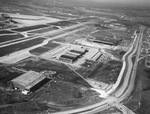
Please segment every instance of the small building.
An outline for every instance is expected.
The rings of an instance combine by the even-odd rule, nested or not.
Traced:
[[[99,59],[99,57],[100,59],[103,54],[100,52],[97,53],[92,57],[93,62],[94,61],[98,61]]]
[[[23,91],[25,90],[29,91],[33,89],[33,87],[34,89],[36,85],[39,85],[39,83],[44,82],[46,82],[47,79],[46,76],[45,76],[41,73],[40,73],[33,71],[28,71],[28,72],[12,80],[11,81],[11,85],[12,83],[13,87],[19,89]]]

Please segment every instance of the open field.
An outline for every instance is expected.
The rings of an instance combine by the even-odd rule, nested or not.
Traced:
[[[10,68],[2,67],[1,65],[0,70],[0,84],[7,84],[7,82],[13,79],[22,74],[21,72],[19,73],[20,72],[15,72],[15,71],[8,69]]]
[[[116,30],[108,30],[111,32],[118,38],[120,38],[130,40],[132,35],[133,35],[134,32],[130,33],[131,32],[127,32]]]
[[[17,64],[15,66],[19,68],[22,68],[26,70],[32,70],[40,72],[46,70],[50,70],[66,72],[70,71],[70,69],[66,66],[63,64],[51,61],[49,61],[41,59],[32,58],[28,58],[26,59],[21,61]]]
[[[3,45],[7,45],[8,43],[8,45],[12,43],[13,43],[24,40],[25,39],[32,39],[34,37],[32,36],[26,38],[25,37],[12,40],[4,42],[1,43],[1,47]]]
[[[113,60],[109,61],[110,62],[103,64],[105,63],[100,63],[95,67],[96,68],[92,70],[90,69],[82,68],[77,70],[77,72],[84,76],[84,77],[94,79],[94,80],[109,84],[113,84],[115,83],[117,79],[119,74],[122,67],[122,63],[117,61],[112,61]]]
[[[30,32],[27,33],[37,33],[38,34],[50,31],[60,29],[57,27],[53,27],[49,28],[45,28],[38,30],[34,30]]]
[[[52,76],[53,79],[55,80],[59,80],[67,82],[72,83],[83,86],[90,87],[90,85],[86,82],[69,68],[65,65],[64,64],[52,61],[48,61],[43,59],[29,58],[26,59],[21,61],[15,65],[15,67],[20,68],[22,68],[28,71],[29,70],[33,70],[39,72],[43,71],[48,70],[56,71],[57,73],[57,74]]]
[[[45,38],[36,38],[38,39],[34,39],[27,41],[19,43],[4,47],[0,48],[0,53],[1,51],[0,55],[1,57],[9,54],[23,49],[34,46],[35,45],[39,44],[43,42]]]
[[[29,52],[34,55],[39,55],[49,51],[49,49],[42,46],[43,47],[39,47],[31,50]]]
[[[81,19],[74,19],[69,21],[74,22],[82,22],[80,23],[90,21],[90,18],[83,18]]]
[[[0,12],[7,13],[12,13],[16,14],[14,13],[18,14],[29,15],[40,16],[38,13],[30,11],[30,10],[24,8],[24,7],[13,5],[14,4],[8,5],[9,4],[5,5],[3,4],[4,5],[0,7]]]
[[[0,27],[7,25],[6,24],[2,22],[0,22]]]
[[[6,30],[2,30],[1,29],[0,34],[10,34],[14,33],[14,32]]]
[[[13,35],[4,35],[0,36],[0,43],[12,40],[23,38],[24,36],[20,34],[17,34]]]
[[[48,24],[58,26],[64,27],[67,26],[71,26],[76,24],[78,23],[67,21],[59,21],[61,22],[51,23],[46,23]]]
[[[49,27],[48,25],[37,25],[33,26],[23,27],[22,28],[10,29],[14,31],[21,32],[30,31],[30,30],[42,28]]]
[[[42,45],[45,47],[50,49],[50,50],[55,48],[59,46],[60,44],[55,43],[51,41],[49,41],[46,45]]]
[[[57,106],[58,105],[66,107],[80,107],[85,105],[86,104],[90,103],[94,97],[94,94],[96,97],[96,93],[93,91],[86,89],[88,90],[82,90],[80,87],[68,82],[58,81],[53,81],[55,82],[51,82],[49,86],[44,89],[44,91],[36,96],[34,99],[40,101],[40,102],[44,101],[53,103]],[[100,99],[99,100],[97,99],[98,101],[103,99],[98,98]]]
[[[92,36],[97,37],[101,36],[99,35],[104,36],[110,36],[108,37],[113,38],[113,34],[108,31],[102,29],[100,30],[99,30],[93,33]]]
[[[87,77],[94,79],[98,81],[102,81],[102,82],[110,84],[115,83],[117,79],[119,74],[122,67],[122,63],[120,62],[114,61],[110,61],[106,64],[104,64],[91,72],[94,72],[92,73]]]
[[[59,13],[47,12],[44,12],[47,14],[55,18],[59,18],[59,16],[61,20],[63,18],[64,19],[73,18],[77,18],[79,17],[74,15],[70,15]]]
[[[145,67],[145,61],[144,59],[140,61],[137,71],[137,74],[139,78],[141,84],[140,89],[141,89],[140,92],[141,93],[140,98],[140,108],[137,110],[136,111],[137,114],[149,114],[150,112],[150,107],[149,109],[150,105],[150,98],[149,100],[150,92],[150,69]]]
[[[0,16],[0,21],[6,21],[6,19],[1,17]]]

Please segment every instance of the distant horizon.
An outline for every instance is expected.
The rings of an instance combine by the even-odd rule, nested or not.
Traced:
[[[88,2],[92,2],[103,3],[106,4],[104,3],[109,4],[120,4],[129,5],[142,6],[150,6],[150,0],[75,0],[77,1]]]
[[[67,3],[73,5],[83,6],[87,6],[92,7],[90,6],[99,7],[103,7],[107,6],[110,7],[108,6],[112,7],[115,6],[113,7],[117,6],[115,7],[119,6],[117,7],[123,6],[128,7],[132,7],[132,6],[141,8],[142,7],[149,8],[150,4],[150,0],[142,0],[144,1],[140,0],[55,0],[57,2],[63,3]],[[53,0],[44,0],[47,1],[52,1],[50,2],[55,1]],[[138,1],[136,4],[135,1]],[[35,1],[37,0],[33,0]]]

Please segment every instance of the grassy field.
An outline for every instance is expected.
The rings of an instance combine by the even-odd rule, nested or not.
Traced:
[[[33,49],[29,51],[31,54],[38,55],[42,54],[49,51],[49,49],[44,47],[39,47],[34,49]]]
[[[8,81],[12,80],[12,79],[17,77],[18,76],[22,74],[23,73],[15,72],[6,67],[0,67],[0,83],[3,84],[7,84]]]
[[[6,30],[2,30],[1,29],[0,34],[10,34],[14,33],[14,32]]]
[[[51,25],[60,26],[64,27],[62,26],[71,26],[77,24],[76,22],[66,21],[61,21],[60,22],[52,23],[48,23]]]
[[[41,43],[46,39],[44,38],[37,38],[39,39],[35,39],[23,42],[19,43],[4,47],[0,48],[0,53],[1,51],[0,55],[1,57],[9,54],[23,49],[28,48]]]
[[[60,44],[54,43],[51,41],[49,41],[48,44],[44,45],[43,46],[50,49],[50,50],[55,48],[59,46],[60,46]]]
[[[137,71],[138,77],[139,75],[139,79],[141,82],[141,89],[142,89],[140,93],[141,95],[141,97],[140,101],[141,105],[140,108],[135,112],[138,114],[149,114],[150,112],[150,107],[149,109],[150,105],[150,98],[149,100],[150,92],[150,69],[145,67],[145,60],[142,60],[139,64],[139,66]]]
[[[43,28],[46,27],[50,27],[47,25],[36,25],[34,26],[23,27],[21,28],[11,29],[11,30],[19,32],[23,32],[32,30],[37,29]]]
[[[13,40],[23,38],[24,36],[20,34],[17,34],[13,35],[4,35],[0,36],[0,43]]]
[[[37,95],[34,99],[35,99],[42,102],[43,101],[50,102],[54,102],[56,104],[61,104],[61,105],[70,107],[78,105],[82,103],[86,102],[87,98],[85,97],[88,97],[84,95],[79,87],[70,83],[65,82],[61,81],[58,81],[54,82],[55,81],[51,82],[49,86],[45,89],[44,90],[41,94]]]
[[[43,71],[48,70],[56,71],[57,73],[57,75],[52,76],[53,79],[58,80],[69,82],[76,84],[82,85],[85,86],[90,87],[90,85],[81,78],[66,66],[66,65],[59,63],[51,61],[49,61],[41,59],[37,59],[37,60],[33,58],[29,58],[15,65],[18,68],[22,68],[26,70],[33,70],[39,72]]]
[[[83,68],[78,70],[79,73],[88,78],[91,78],[96,80],[102,82],[109,84],[111,84],[115,83],[117,79],[119,74],[122,67],[122,63],[117,61],[112,61],[114,60],[110,61],[109,62],[104,64],[102,63],[98,64],[95,68],[94,70],[90,70],[84,69]]]
[[[59,29],[58,27],[53,27],[49,28],[44,28],[39,30],[35,30],[27,33],[36,33],[40,34],[41,33],[48,32]]]

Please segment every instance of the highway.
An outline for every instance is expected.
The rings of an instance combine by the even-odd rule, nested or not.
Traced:
[[[112,90],[110,94],[112,96],[109,96],[104,100],[103,101],[89,106],[83,107],[76,109],[65,111],[57,112],[52,114],[92,114],[103,111],[104,110],[110,108],[110,106],[115,106],[119,109],[125,114],[135,114],[125,106],[122,104],[123,100],[130,96],[131,93],[134,87],[135,80],[136,76],[136,71],[138,63],[138,61],[140,54],[142,42],[144,27],[141,27],[140,29],[140,33],[136,35],[136,36],[132,45],[130,49],[124,56],[124,60],[125,64],[123,68],[124,68],[122,74],[117,82],[117,86],[114,88],[112,88]],[[136,55],[135,63],[133,65],[132,60],[132,58],[135,53]]]

